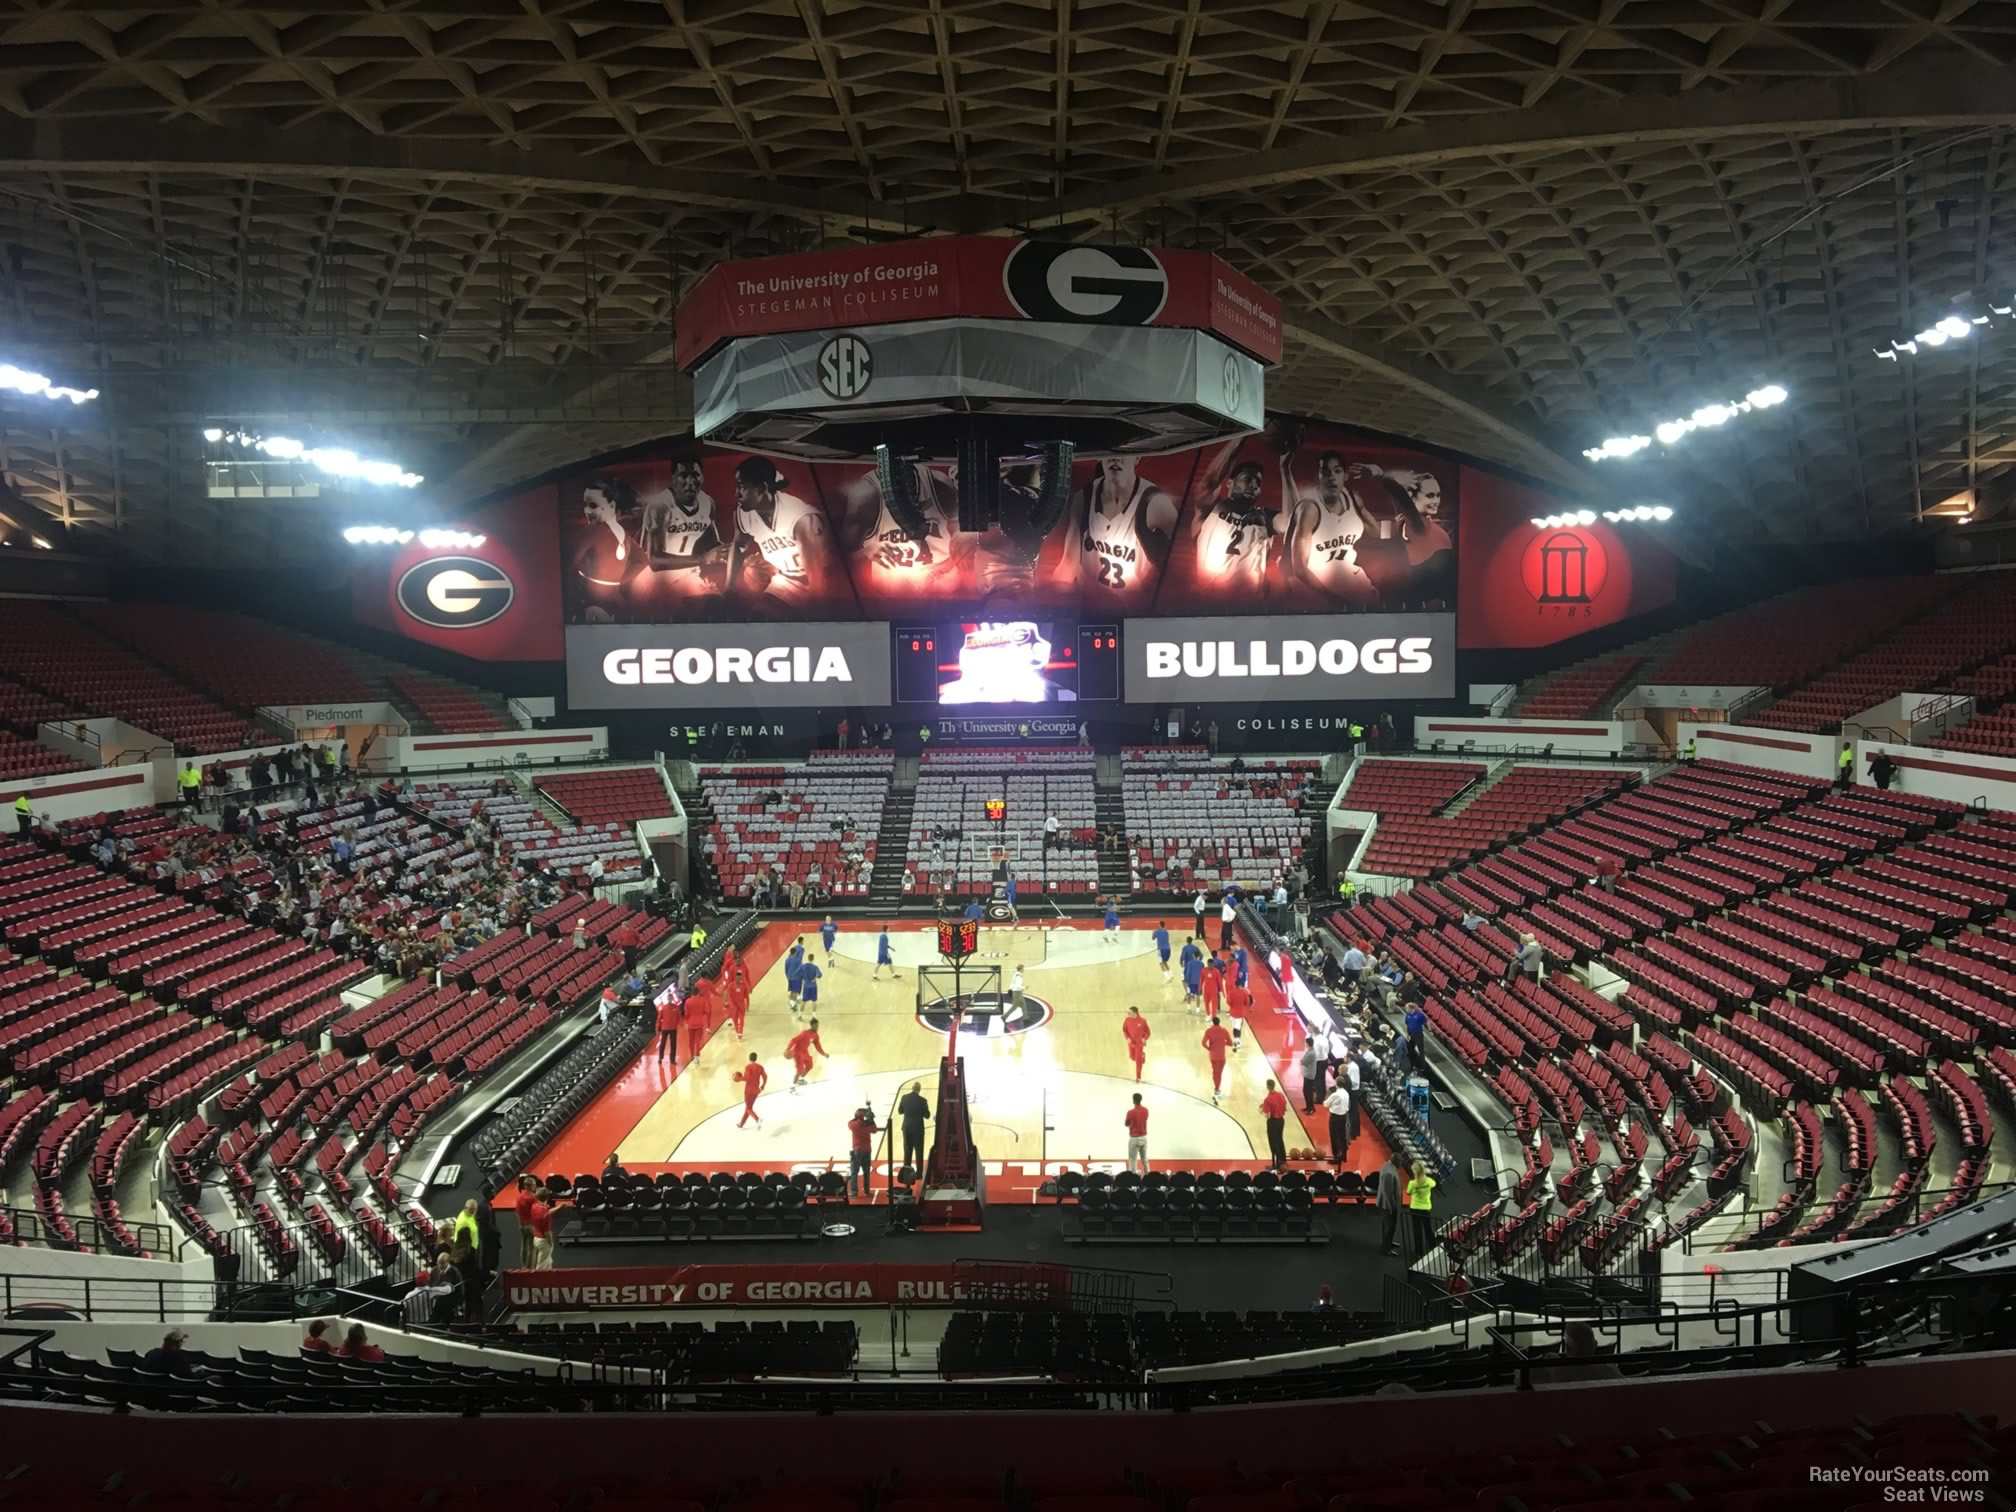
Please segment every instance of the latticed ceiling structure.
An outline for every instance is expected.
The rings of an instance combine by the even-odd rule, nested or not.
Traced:
[[[2016,196],[2016,6],[2005,0],[755,0],[342,0],[316,7],[56,0],[9,10],[0,44],[0,357],[103,392],[93,406],[0,403],[0,515],[19,532],[58,531],[172,563],[252,564],[314,552],[335,523],[387,514],[378,498],[208,501],[200,429],[242,423],[348,444],[428,474],[416,503],[446,516],[470,497],[588,455],[682,429],[691,400],[670,359],[677,298],[713,260],[912,234],[1010,231],[1215,248],[1285,302],[1289,349],[1269,402],[1418,438],[1518,468],[1596,500],[1660,496],[1717,536],[1864,536],[1899,530],[1965,489],[1992,511],[2016,479],[2016,320],[1917,359],[1878,361],[1872,351],[1950,311],[2011,304]],[[1587,465],[1582,447],[1768,381],[1785,384],[1792,402],[1652,461]]]

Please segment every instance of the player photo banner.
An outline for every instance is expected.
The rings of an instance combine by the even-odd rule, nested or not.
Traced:
[[[597,625],[569,627],[566,634],[567,698],[573,709],[646,709],[669,708],[743,709],[877,707],[891,703],[889,626],[884,621],[839,623],[647,626]]]
[[[1455,617],[1449,614],[1358,615],[1132,619],[1126,623],[1122,636],[1125,698],[1129,703],[1254,702],[1445,698],[1454,696]]]
[[[1068,1269],[1046,1264],[990,1263],[977,1266],[918,1263],[856,1263],[852,1264],[716,1264],[623,1268],[572,1268],[562,1271],[507,1270],[504,1278],[506,1301],[513,1311],[570,1311],[602,1308],[643,1309],[739,1306],[862,1306],[895,1304],[917,1306],[1054,1307],[1068,1296]]]
[[[1221,445],[1146,457],[1082,457],[1073,465],[1068,507],[1049,534],[1028,540],[996,526],[979,533],[957,531],[958,479],[948,464],[913,462],[922,533],[906,530],[884,500],[870,461],[819,463],[681,441],[564,477],[558,486],[565,613],[569,624],[910,618],[928,607],[934,618],[1028,616],[1104,621],[1133,615],[1454,610],[1461,468],[1446,458],[1352,435],[1332,426],[1275,416],[1250,435]],[[996,482],[1003,519],[1025,518],[1047,481],[1038,455],[1003,458]],[[1181,338],[1191,333],[1135,332],[1127,336]]]

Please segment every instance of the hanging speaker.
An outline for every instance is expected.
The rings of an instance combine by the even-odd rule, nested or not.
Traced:
[[[1044,442],[1036,451],[1042,465],[1042,484],[1031,505],[1029,527],[1032,533],[1046,538],[1064,516],[1071,495],[1071,476],[1075,455],[1075,444],[1069,441]]]
[[[917,492],[917,474],[909,459],[896,456],[887,445],[878,445],[874,451],[877,479],[882,498],[892,518],[912,541],[925,541],[929,535],[929,524],[922,510]]]
[[[996,523],[999,488],[998,466],[990,444],[982,437],[969,434],[957,438],[955,454],[958,472],[958,525],[961,532],[983,533]]]

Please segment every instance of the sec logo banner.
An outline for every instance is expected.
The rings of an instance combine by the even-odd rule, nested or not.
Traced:
[[[492,563],[466,556],[442,556],[423,561],[408,569],[400,578],[395,595],[402,610],[417,621],[438,629],[467,629],[490,623],[508,611],[516,595],[510,576]]]

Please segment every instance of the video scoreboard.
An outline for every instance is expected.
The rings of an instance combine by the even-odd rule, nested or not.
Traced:
[[[1078,623],[1046,618],[1000,618],[949,623],[817,622],[583,625],[567,629],[568,701],[573,708],[922,708],[988,710],[1081,705],[1449,698],[1454,693],[1455,618],[1446,612],[1137,619]]]

